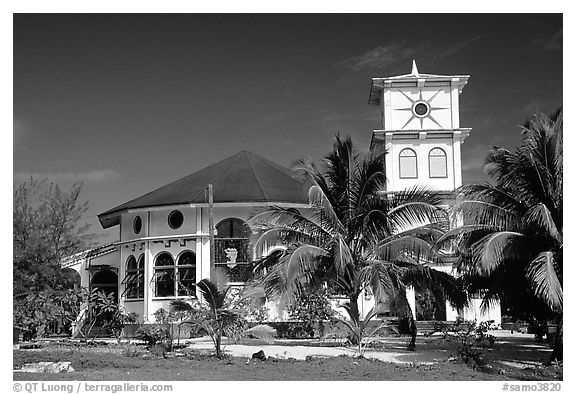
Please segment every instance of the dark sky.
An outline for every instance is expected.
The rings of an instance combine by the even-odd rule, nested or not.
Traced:
[[[128,15],[45,15],[15,14],[14,19],[14,179],[16,183],[31,175],[44,175],[66,187],[76,178],[84,181],[83,197],[91,203],[86,220],[93,224],[92,232],[107,234],[103,241],[116,240],[118,230],[102,231],[94,215],[245,149],[289,167],[304,155],[317,160],[330,149],[334,134],[351,135],[358,149],[367,150],[372,130],[378,127],[378,108],[367,104],[371,78],[409,73],[414,58],[421,73],[472,75],[461,96],[461,126],[473,128],[462,149],[464,183],[484,181],[482,166],[488,147],[498,145],[513,148],[520,139],[520,125],[536,110],[551,113],[562,105],[562,14],[463,14],[451,14],[223,15]]]

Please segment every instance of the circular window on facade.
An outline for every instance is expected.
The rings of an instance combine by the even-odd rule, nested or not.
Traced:
[[[135,234],[139,234],[142,228],[142,220],[140,216],[136,216],[133,223],[133,230]]]
[[[177,229],[181,227],[183,223],[184,219],[183,215],[180,211],[176,210],[174,210],[169,214],[168,218],[168,222],[169,226],[173,229]]]
[[[425,102],[420,101],[415,104],[413,108],[413,111],[416,116],[422,117],[427,116],[430,110],[429,105]]]

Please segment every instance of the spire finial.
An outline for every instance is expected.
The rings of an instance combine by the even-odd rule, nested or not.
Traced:
[[[415,60],[413,60],[412,65],[412,70],[411,74],[414,75],[419,75],[419,74]]]

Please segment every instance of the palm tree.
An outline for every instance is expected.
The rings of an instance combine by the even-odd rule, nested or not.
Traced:
[[[195,285],[202,297],[199,301],[192,297],[192,302],[182,299],[172,300],[170,304],[172,312],[185,312],[189,314],[189,318],[180,323],[180,325],[188,325],[198,328],[209,335],[214,345],[216,358],[223,358],[222,341],[224,336],[228,337],[246,335],[250,335],[271,342],[277,331],[268,325],[258,325],[251,328],[246,327],[244,316],[245,311],[241,307],[242,302],[249,299],[258,298],[259,294],[247,291],[233,296],[229,295],[231,288],[229,277],[225,271],[216,269],[213,280],[203,279]]]
[[[189,312],[193,317],[181,323],[197,327],[206,332],[210,337],[214,345],[216,356],[218,358],[223,358],[222,348],[221,350],[222,338],[228,329],[241,319],[240,315],[238,311],[226,304],[227,296],[230,289],[227,276],[221,272],[221,275],[215,274],[215,281],[204,279],[198,282],[196,286],[201,294],[204,303],[193,305],[185,300],[179,299],[171,301],[171,309],[175,312]]]
[[[414,348],[416,331],[411,309],[406,298],[406,288],[413,285],[432,290],[439,297],[445,297],[461,305],[464,301],[457,290],[455,277],[431,268],[438,258],[431,250],[431,245],[443,234],[441,210],[437,206],[441,199],[437,194],[418,188],[387,195],[381,191],[385,189],[384,154],[369,154],[362,156],[354,152],[351,138],[341,139],[337,136],[332,151],[323,159],[324,169],[320,170],[309,160],[301,160],[299,167],[313,184],[309,189],[309,201],[312,209],[303,212],[290,208],[273,207],[253,216],[249,222],[256,234],[253,243],[256,256],[264,255],[275,246],[284,245],[288,248],[282,253],[277,252],[265,260],[268,270],[255,282],[262,287],[269,298],[277,299],[281,308],[292,302],[303,292],[312,287],[327,285],[332,294],[345,295],[349,301],[345,306],[351,322],[359,322],[361,317],[358,306],[358,298],[363,290],[371,290],[378,305],[387,299],[393,299],[400,315],[409,319],[412,327],[412,339],[408,348]],[[366,314],[366,320],[375,316],[379,310],[372,310]],[[359,334],[364,330],[352,330]]]
[[[453,206],[451,214],[462,225],[448,232],[439,240],[440,244],[451,239],[456,241],[461,255],[457,269],[469,278],[483,279],[487,289],[484,299],[485,306],[493,299],[519,300],[525,304],[527,300],[524,295],[528,293],[540,303],[546,305],[548,309],[557,319],[557,331],[552,358],[562,360],[563,260],[562,252],[563,246],[563,149],[562,144],[563,116],[561,110],[551,118],[538,113],[522,127],[523,139],[514,152],[495,146],[488,154],[485,168],[488,175],[494,180],[493,184],[463,186],[455,192],[459,202]]]

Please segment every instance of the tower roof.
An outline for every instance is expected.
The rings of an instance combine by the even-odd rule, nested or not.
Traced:
[[[411,73],[394,76],[372,78],[372,81],[369,98],[369,104],[380,104],[383,88],[399,87],[406,88],[410,87],[433,86],[437,87],[444,86],[458,86],[460,92],[468,81],[470,75],[447,75],[429,74],[419,73],[415,60],[413,60]]]
[[[208,183],[213,185],[214,203],[248,202],[261,203],[308,203],[307,197],[308,185],[292,171],[269,160],[248,151],[243,151],[134,199],[98,215],[99,220],[104,229],[118,224],[121,211],[139,208],[186,204],[207,204],[207,199],[205,193]]]

